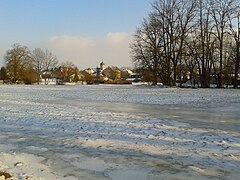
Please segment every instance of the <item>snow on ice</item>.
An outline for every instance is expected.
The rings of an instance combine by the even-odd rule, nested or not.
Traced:
[[[239,90],[227,89],[194,89],[160,88],[106,85],[80,86],[41,86],[1,85],[0,90],[0,130],[0,172],[6,172],[12,175],[12,179],[112,179],[116,180],[125,179],[224,179],[238,179],[240,168],[240,95]]]

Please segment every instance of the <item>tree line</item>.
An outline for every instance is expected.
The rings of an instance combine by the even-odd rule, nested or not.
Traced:
[[[66,82],[69,80],[69,76],[73,74],[78,72],[78,68],[71,62],[67,62],[59,64],[56,54],[55,56],[50,50],[46,49],[36,48],[31,52],[28,47],[20,44],[14,44],[11,49],[7,50],[6,54],[4,58],[5,66],[1,68],[0,74],[0,78],[6,82],[11,83],[16,83],[21,82],[27,84],[37,83],[39,84],[41,80],[42,76],[41,76],[43,72],[51,72],[61,67],[60,74],[61,78]]]
[[[152,4],[152,10],[144,20],[141,25],[137,28],[130,46],[132,59],[138,71],[142,74],[144,78],[154,83],[161,82],[165,85],[170,85],[182,84],[190,79],[192,84],[199,82],[201,87],[208,88],[212,82],[215,82],[220,89],[226,84],[232,84],[236,89],[238,86],[240,55],[240,4],[238,0],[155,0]]]

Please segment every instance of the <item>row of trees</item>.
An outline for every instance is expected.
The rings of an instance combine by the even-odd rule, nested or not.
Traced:
[[[47,49],[44,50],[40,48],[36,48],[31,52],[28,47],[18,44],[14,44],[11,49],[8,50],[4,58],[5,60],[5,67],[2,67],[0,73],[1,79],[7,81],[11,83],[23,82],[27,84],[37,83],[41,82],[40,81],[41,76],[45,70],[45,72],[51,72],[55,69],[61,69],[61,75],[64,81],[68,81],[70,74],[69,76],[70,71],[78,71],[75,65],[69,62],[63,63],[60,66],[57,57],[52,52]]]
[[[167,85],[174,85],[178,82],[183,83],[190,77],[193,83],[199,80],[202,88],[210,87],[210,83],[213,81],[217,82],[218,87],[222,88],[224,84],[231,83],[236,87],[238,86],[238,80],[240,57],[240,12],[238,0],[155,0],[152,5],[153,10],[143,22],[140,27],[136,30],[134,38],[130,46],[132,59],[137,69],[147,76],[147,78],[156,83],[160,81]]]

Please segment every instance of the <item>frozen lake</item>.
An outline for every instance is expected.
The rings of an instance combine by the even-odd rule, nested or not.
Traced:
[[[240,91],[232,89],[194,89],[160,88],[106,85],[78,86],[44,86],[0,85],[0,171],[6,171],[13,175],[15,179],[77,179],[137,179],[225,179],[238,179],[240,170]]]

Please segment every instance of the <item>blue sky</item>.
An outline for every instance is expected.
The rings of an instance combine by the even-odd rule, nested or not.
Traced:
[[[0,58],[3,59],[4,53],[15,43],[20,43],[27,46],[32,50],[38,47],[51,49],[58,57],[59,61],[71,61],[81,68],[85,68],[91,66],[97,66],[101,58],[109,65],[127,66],[131,65],[131,61],[129,57],[129,50],[128,45],[136,28],[151,9],[151,4],[152,0],[0,0]]]

